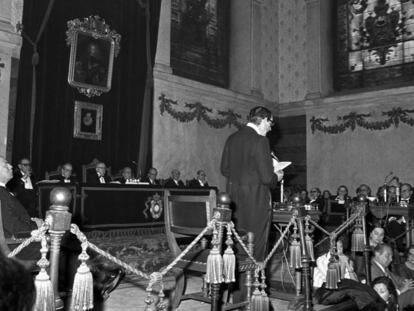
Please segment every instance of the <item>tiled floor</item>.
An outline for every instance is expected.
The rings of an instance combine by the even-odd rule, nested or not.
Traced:
[[[144,301],[146,294],[144,286],[137,287],[126,282],[123,282],[111,295],[109,299],[105,303],[103,309],[105,311],[129,311],[144,310],[145,303]],[[177,310],[182,311],[195,311],[193,310],[205,311],[210,310],[210,305],[208,304],[190,300],[182,302]],[[194,277],[189,279],[187,293],[198,291],[201,287],[201,279]],[[275,311],[286,311],[288,303],[289,302],[275,299],[270,299]]]

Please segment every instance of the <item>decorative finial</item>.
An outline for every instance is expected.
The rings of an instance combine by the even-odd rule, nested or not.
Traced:
[[[64,187],[55,187],[50,193],[50,201],[52,205],[59,206],[68,206],[71,201],[72,197],[72,195],[69,189]]]
[[[228,193],[222,192],[218,194],[217,199],[217,203],[220,205],[226,205],[230,204],[231,201],[230,196]]]

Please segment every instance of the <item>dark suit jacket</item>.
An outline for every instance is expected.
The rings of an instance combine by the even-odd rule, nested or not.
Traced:
[[[98,175],[96,171],[95,172],[91,172],[87,177],[87,183],[92,184],[96,184],[94,185],[101,184]],[[105,174],[104,179],[105,179],[105,183],[108,183],[112,181],[111,177],[109,175]]]
[[[233,134],[227,139],[222,156],[221,167],[221,172],[227,179],[227,190],[231,198],[235,205],[235,209],[233,215],[236,221],[236,228],[255,233],[255,258],[260,261],[263,260],[266,252],[271,213],[271,197],[269,186],[277,183],[277,176],[274,174],[270,148],[268,139],[260,135],[253,129],[245,125],[237,132]]]
[[[62,184],[66,183],[64,181],[64,179],[65,181],[64,176],[60,175],[61,176],[57,176],[57,177],[53,179],[59,180],[59,183],[64,183]],[[69,181],[70,179],[70,183],[77,183],[78,181],[76,177],[74,176],[70,176]]]
[[[13,235],[17,236],[24,233],[28,233],[32,230],[37,228],[36,224],[31,220],[28,213],[24,207],[15,196],[14,196],[4,187],[0,186],[0,192],[1,210],[5,237],[9,238]]]
[[[21,179],[23,176],[20,170],[16,170],[13,177],[6,185],[9,190],[14,193],[16,197],[20,202],[26,209],[31,217],[38,217],[36,206],[37,205],[36,192],[35,188],[36,186],[36,181],[33,173],[30,177],[33,189],[25,189],[25,182]]]
[[[145,177],[140,181],[142,182],[146,182],[153,186],[160,186],[160,182],[157,178],[154,182],[150,182],[152,181],[147,177]]]
[[[200,182],[196,179],[192,179],[189,184],[189,187],[192,188],[200,188],[209,187],[208,183],[207,182],[203,185],[205,186],[201,186]]]
[[[184,183],[180,180],[178,181],[178,185],[176,184],[172,178],[168,178],[165,183],[164,186],[166,188],[172,188],[185,187]]]

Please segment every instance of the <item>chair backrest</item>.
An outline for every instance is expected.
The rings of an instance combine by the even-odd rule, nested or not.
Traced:
[[[82,165],[82,182],[86,183],[87,181],[87,176],[91,170],[92,171],[95,170],[97,163],[102,162],[96,158],[95,158],[88,164]],[[111,167],[107,167],[107,169],[106,170],[108,175],[111,176]]]
[[[176,234],[195,235],[199,234],[206,226],[212,218],[213,209],[216,207],[216,193],[213,189],[209,191],[208,195],[170,195],[170,191],[166,190],[165,197],[165,220],[166,230]]]
[[[49,171],[45,172],[45,179],[48,180],[52,180],[61,175],[61,166],[58,166],[56,170],[54,171]]]

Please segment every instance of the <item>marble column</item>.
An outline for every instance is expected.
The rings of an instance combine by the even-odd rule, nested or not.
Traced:
[[[171,0],[162,0],[161,8],[160,12],[159,25],[156,54],[154,68],[154,72],[162,72],[172,74],[172,70],[170,64],[171,38]]]
[[[251,5],[251,46],[250,50],[251,52],[251,94],[259,97],[263,98],[262,85],[262,68],[261,45],[262,29],[261,24],[262,20],[262,16],[261,12],[263,4],[263,0],[252,0]]]
[[[307,92],[306,99],[321,98],[321,48],[320,46],[321,42],[321,7],[320,0],[306,0],[307,22],[308,27],[307,28]]]
[[[22,42],[22,38],[16,31],[16,23],[21,20],[23,8],[23,0],[0,0],[0,155],[10,160],[11,154],[10,145],[10,139],[12,135],[13,128],[9,127],[10,111],[14,111],[15,103],[10,101],[11,95],[17,87],[17,79],[12,79],[16,73],[17,59],[19,59]]]

